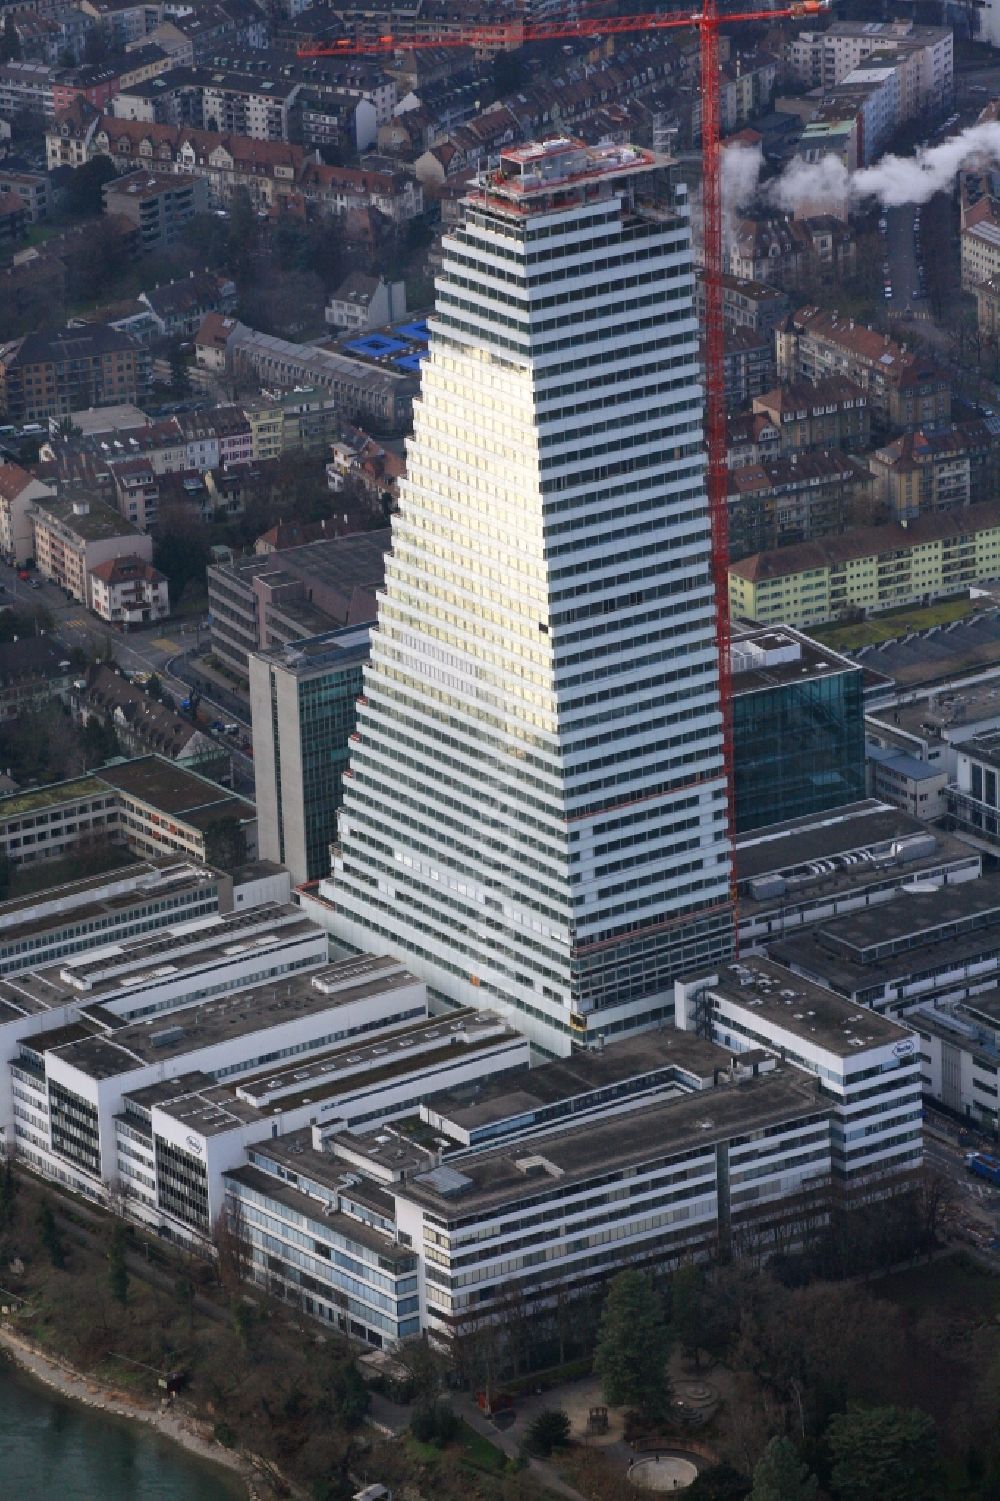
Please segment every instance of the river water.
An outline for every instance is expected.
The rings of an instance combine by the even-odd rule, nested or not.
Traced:
[[[98,1412],[62,1396],[18,1369],[10,1360],[0,1354],[0,1496],[16,1501],[234,1501],[247,1495],[237,1476],[199,1459],[144,1424]]]

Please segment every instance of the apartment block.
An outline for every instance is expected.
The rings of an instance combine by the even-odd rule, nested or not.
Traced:
[[[734,615],[763,625],[789,623],[799,627],[824,623],[852,612],[872,613],[966,592],[973,582],[1000,578],[1000,513],[994,503],[984,503],[953,512],[929,513],[903,525],[896,523],[881,527],[858,528],[846,534],[762,552],[732,563],[729,569],[730,606]]]
[[[193,175],[141,172],[125,173],[106,185],[102,190],[105,212],[123,219],[138,231],[141,253],[150,253],[171,245],[182,238],[187,224],[194,216],[208,211],[208,190],[204,179]]]
[[[31,520],[33,506],[38,502],[52,498],[55,492],[50,486],[40,481],[16,464],[7,462],[0,464],[0,554],[9,561],[21,566],[34,556],[34,539]]]
[[[951,415],[951,387],[948,375],[931,361],[905,350],[887,336],[849,319],[808,306],[797,311],[775,334],[779,380],[792,382],[804,379],[814,382],[835,374],[847,377],[865,391],[873,425],[890,426],[898,430],[911,431],[947,422]]]
[[[57,495],[35,498],[30,514],[33,535],[33,553],[39,573],[57,584],[82,604],[92,608],[94,596],[93,572],[98,566],[128,555],[152,567],[152,537],[141,532],[116,509],[100,501],[91,501],[85,493],[65,491]]]
[[[90,607],[98,617],[123,629],[168,618],[170,611],[168,579],[146,560],[131,553],[100,564],[90,568]]]
[[[21,423],[69,415],[73,410],[137,402],[144,388],[145,370],[139,346],[132,338],[102,324],[85,327],[27,334],[0,346],[0,402],[9,422]]]

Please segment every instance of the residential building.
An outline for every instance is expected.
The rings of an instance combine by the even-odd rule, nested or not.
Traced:
[[[16,200],[24,207],[29,222],[34,224],[48,217],[51,205],[50,181],[45,173],[11,169],[5,170],[0,166],[0,197]]]
[[[85,724],[92,720],[113,726],[123,752],[133,757],[153,753],[202,773],[219,782],[228,781],[232,776],[231,758],[225,748],[188,716],[180,715],[172,703],[155,700],[138,681],[131,681],[121,671],[102,664],[90,664],[82,677],[76,672],[69,698],[71,710],[78,721]]]
[[[32,332],[0,346],[0,402],[9,422],[20,423],[64,416],[78,408],[136,402],[142,393],[144,368],[139,345],[131,338],[106,326],[95,324],[52,332]]]
[[[15,720],[24,715],[39,711],[55,701],[66,702],[72,681],[78,670],[66,657],[66,649],[50,635],[30,635],[0,643],[0,720]]]
[[[35,499],[30,514],[34,542],[33,553],[38,571],[87,607],[93,607],[93,571],[97,566],[128,556],[152,565],[152,539],[123,518],[119,511],[100,501],[92,501],[83,494],[64,491],[57,496]]]
[[[726,971],[676,983],[676,1026],[698,1031],[741,1057],[762,1048],[814,1076],[819,1096],[831,1106],[831,1162],[833,1186],[839,1197],[849,1203],[890,1195],[919,1176],[923,1156],[920,1048],[911,1030],[871,1011],[862,1011],[821,983],[811,982],[768,958],[752,955]],[[877,921],[879,913],[864,914]]]
[[[232,795],[217,784],[154,754],[99,769],[73,780],[0,798],[0,851],[14,864],[61,857],[89,838],[123,844],[145,859],[177,852],[230,870],[256,855],[256,819],[254,805]]]
[[[736,834],[854,803],[865,796],[865,751],[862,669],[843,656],[784,626],[733,634],[731,646],[735,821]]]
[[[133,554],[120,556],[94,566],[89,570],[90,588],[90,608],[102,619],[123,629],[167,618],[170,612],[168,579],[148,561]]]
[[[893,519],[904,522],[932,511],[959,510],[974,502],[990,498],[995,491],[996,471],[996,438],[983,422],[945,425],[931,430],[908,433],[869,454],[868,463],[876,482],[877,494],[889,509]]]
[[[730,564],[730,605],[734,615],[763,625],[789,623],[807,627],[857,612],[868,614],[966,592],[973,582],[1000,578],[1000,513],[995,503],[984,503],[953,513],[929,513],[908,523],[855,529],[849,533],[760,553]]]
[[[732,470],[729,476],[729,555],[735,561],[749,554],[838,534],[863,515],[875,488],[873,477],[860,461],[837,451],[808,451],[782,455]]]
[[[346,332],[359,332],[367,329],[380,327],[405,316],[407,311],[405,281],[386,282],[384,278],[368,276],[360,272],[352,272],[331,295],[325,310],[325,321],[331,326]]]
[[[2,463],[0,467],[0,555],[21,567],[34,556],[34,538],[31,521],[31,512],[34,502],[54,496],[54,490],[14,463]]]
[[[138,231],[141,252],[145,254],[161,250],[183,238],[185,227],[195,215],[208,212],[208,192],[205,179],[191,175],[158,173],[139,171],[125,174],[106,184],[102,190],[105,212],[125,220]]]
[[[770,284],[748,281],[724,273],[722,280],[724,321],[728,327],[748,327],[758,333],[771,334],[792,310],[791,300],[786,292]],[[700,318],[704,319],[704,274],[699,271],[696,286],[696,308]]]
[[[734,279],[763,283],[772,282],[782,288],[809,286],[811,282],[831,283],[842,279],[853,270],[856,254],[854,234],[849,227],[830,213],[792,219],[787,215],[772,215],[762,218],[739,219],[732,236],[729,257],[729,269]]]
[[[752,412],[765,415],[778,430],[782,452],[790,453],[819,448],[838,450],[843,453],[866,452],[870,446],[870,416],[866,395],[860,386],[844,376],[830,375],[815,381],[797,381],[776,387],[754,398]]]
[[[724,353],[724,374],[726,403],[730,410],[748,405],[754,398],[772,385],[776,371],[773,337],[744,326],[734,326],[725,330]]]
[[[117,119],[109,114],[98,114],[78,102],[57,117],[46,137],[47,164],[50,170],[61,164],[78,165],[99,155],[110,156],[118,169],[194,176],[205,179],[212,208],[226,207],[236,189],[246,188],[257,210],[267,210],[293,193],[304,169],[307,154],[302,146],[204,130],[189,126],[169,125]]]
[[[23,111],[41,115],[45,120],[51,120],[54,112],[53,93],[53,82],[57,69],[49,64],[32,61],[11,60],[0,65],[0,118],[10,120]]]
[[[806,89],[819,88],[831,90],[873,53],[895,52],[914,59],[913,91],[906,101],[912,115],[923,113],[931,117],[943,112],[950,103],[954,87],[953,35],[950,27],[919,26],[908,18],[883,22],[857,21],[837,21],[823,31],[800,30],[790,38],[785,53],[785,76]]]
[[[208,273],[192,273],[186,277],[140,292],[138,301],[149,309],[160,335],[193,337],[209,312],[226,313],[236,304],[236,285],[229,277]]]
[[[367,623],[375,617],[376,593],[384,584],[384,555],[390,539],[387,529],[327,539],[269,554],[212,565],[207,571],[213,652],[238,677],[248,682],[250,654],[337,627]]]
[[[832,374],[842,374],[860,386],[866,395],[873,425],[911,431],[948,422],[951,415],[951,389],[948,375],[930,361],[908,351],[871,328],[809,306],[793,314],[775,336],[779,379],[793,382],[804,378],[814,382]]]
[[[337,814],[342,798],[342,782],[357,721],[356,701],[362,692],[362,669],[369,656],[370,623],[303,639],[249,657],[249,682],[260,854],[288,868],[295,885],[320,878],[330,870],[330,847],[336,836]]]
[[[396,952],[451,1001],[498,1009],[549,1051],[567,1053],[573,1040],[649,1026],[662,1019],[670,978],[709,951],[727,954],[732,934],[715,629],[700,424],[702,420],[687,191],[667,183],[663,160],[640,148],[585,145],[561,138],[501,152],[500,165],[472,187],[461,226],[443,239],[437,302],[400,499],[338,828],[339,853],[314,905],[351,947]],[[580,265],[580,248],[597,232],[611,269],[631,276],[639,244],[652,290],[638,308]],[[658,639],[669,597],[672,660],[664,669]],[[641,589],[632,572],[635,527],[642,528]],[[670,413],[650,405],[651,392],[670,390]],[[499,280],[494,250],[499,242],[512,256]],[[658,349],[645,351],[640,332],[660,328]]]

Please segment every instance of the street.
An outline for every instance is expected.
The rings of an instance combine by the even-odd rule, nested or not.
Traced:
[[[192,686],[200,693],[201,730],[219,743],[232,757],[234,790],[252,799],[254,792],[253,759],[242,750],[241,742],[250,740],[251,730],[248,707],[241,699],[209,684],[187,666],[187,657],[207,640],[207,629],[201,623],[159,622],[124,634],[105,623],[76,600],[68,599],[64,590],[32,570],[29,583],[19,579],[17,568],[0,560],[0,604],[30,609],[45,608],[54,620],[53,638],[68,651],[78,648],[91,657],[108,645],[118,665],[129,673],[141,672],[156,673],[176,704],[188,696]],[[212,719],[239,724],[239,737],[210,730]]]
[[[1000,1234],[1000,1189],[969,1173],[966,1167],[965,1156],[968,1149],[958,1146],[960,1127],[948,1117],[929,1109],[925,1120],[924,1149],[926,1165],[946,1179],[954,1194],[949,1214],[949,1231],[955,1239],[970,1239],[985,1245]],[[983,1142],[983,1150],[994,1150],[996,1145]]]
[[[909,312],[920,312],[924,310],[920,296],[920,273],[915,246],[915,208],[911,205],[903,205],[886,210],[887,231],[883,241],[885,256],[884,266],[888,265],[887,283],[894,289],[889,311],[895,315],[904,315]]]

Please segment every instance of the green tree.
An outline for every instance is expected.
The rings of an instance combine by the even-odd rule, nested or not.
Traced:
[[[235,190],[230,201],[229,214],[229,231],[226,253],[226,265],[231,274],[241,280],[246,278],[250,273],[258,235],[258,221],[247,189],[240,188]]]
[[[63,206],[67,214],[80,217],[100,214],[103,209],[102,187],[116,176],[115,165],[110,157],[100,154],[74,170],[64,189]]]
[[[175,343],[169,353],[170,379],[170,391],[172,395],[180,397],[190,394],[191,386],[189,368],[179,344]]]
[[[838,1501],[930,1501],[937,1495],[940,1476],[938,1437],[932,1418],[920,1410],[884,1406],[839,1413],[831,1419],[825,1435],[831,1460],[830,1485]]]
[[[685,1356],[699,1362],[702,1330],[704,1326],[704,1275],[701,1268],[692,1263],[686,1263],[678,1268],[671,1281],[670,1289],[671,1307],[670,1327]]]
[[[0,1172],[0,1231],[8,1228],[13,1217],[15,1199],[19,1185],[14,1174],[11,1156],[7,1155],[4,1160],[3,1168]]]
[[[7,62],[21,59],[21,43],[15,25],[10,15],[5,18],[2,32],[0,36],[0,62]]]
[[[556,1449],[566,1447],[570,1441],[571,1425],[567,1414],[560,1409],[544,1409],[537,1414],[528,1427],[525,1437],[526,1446],[532,1453],[543,1456],[548,1456]]]
[[[814,1501],[818,1487],[817,1479],[799,1458],[795,1445],[787,1437],[775,1437],[771,1441],[755,1468],[750,1501]]]
[[[617,1276],[610,1285],[602,1317],[595,1356],[595,1369],[601,1380],[605,1399],[611,1405],[635,1409],[644,1420],[654,1422],[664,1418],[669,1407],[670,1390],[667,1368],[671,1345],[659,1295],[648,1277],[636,1271],[626,1271]]]
[[[749,1483],[743,1475],[728,1463],[722,1462],[700,1472],[697,1478],[683,1494],[686,1501],[745,1501],[749,1494]]]
[[[117,1224],[114,1229],[108,1254],[109,1267],[108,1271],[109,1285],[112,1296],[121,1306],[127,1306],[129,1279],[126,1261],[125,1238],[124,1226]]]
[[[66,1256],[61,1234],[59,1230],[49,1201],[45,1199],[38,1210],[37,1224],[40,1241],[48,1254],[52,1265],[58,1269],[64,1269],[66,1264]]]

